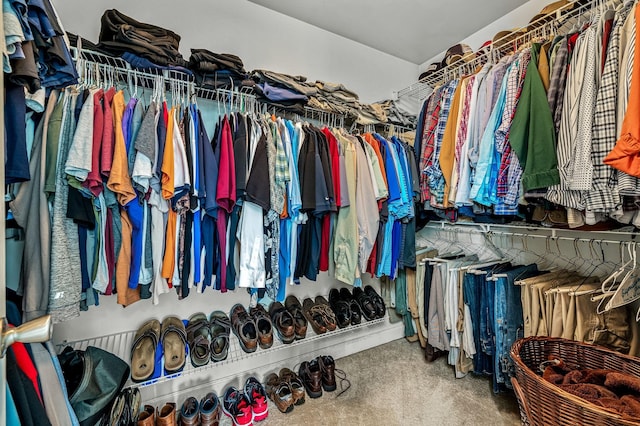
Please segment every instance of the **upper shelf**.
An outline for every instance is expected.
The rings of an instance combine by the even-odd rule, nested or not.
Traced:
[[[516,50],[540,38],[546,38],[551,34],[557,34],[579,28],[580,24],[593,17],[594,9],[590,2],[583,3],[570,2],[549,15],[545,15],[523,27],[511,31],[492,41],[491,48],[486,50],[477,52],[472,60],[466,60],[462,58],[434,72],[409,86],[398,91],[398,98],[406,97],[422,101],[427,98],[433,89],[452,79],[470,74],[489,61],[495,62],[504,55]]]

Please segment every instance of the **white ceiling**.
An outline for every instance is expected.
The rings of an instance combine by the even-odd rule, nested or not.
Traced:
[[[421,64],[480,29],[525,3],[526,0],[349,0],[248,0],[255,3],[376,49],[416,64]]]

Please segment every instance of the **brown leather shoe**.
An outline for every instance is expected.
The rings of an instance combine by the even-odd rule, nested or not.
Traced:
[[[200,416],[201,426],[218,426],[220,420],[221,408],[218,397],[214,392],[210,392],[201,400],[200,405]]]
[[[200,421],[199,404],[197,399],[193,397],[188,397],[182,405],[180,412],[180,422],[181,426],[193,426],[200,425]]]
[[[327,326],[324,320],[323,309],[317,306],[310,298],[306,298],[303,302],[303,311],[304,315],[308,321],[312,328],[315,333],[319,335],[327,332]]]
[[[312,398],[317,398],[322,396],[322,373],[316,358],[309,362],[304,362],[300,365],[298,375],[301,378],[308,395]]]
[[[273,344],[273,327],[272,322],[263,305],[258,303],[256,307],[250,309],[250,315],[256,325],[258,333],[258,342],[261,349],[269,349]]]
[[[286,309],[290,312],[294,319],[295,335],[295,339],[303,339],[306,337],[307,329],[307,319],[304,317],[302,305],[301,304],[297,297],[293,295],[289,295],[285,300],[285,305]]]
[[[270,305],[269,312],[270,316],[276,332],[281,341],[286,344],[292,343],[295,339],[295,332],[294,319],[290,312],[279,302],[274,302]]]
[[[318,307],[322,309],[323,314],[323,318],[326,325],[328,331],[334,331],[337,327],[337,320],[335,314],[328,301],[322,296],[316,296],[315,302]]]
[[[306,395],[303,382],[297,374],[293,371],[287,368],[281,369],[279,374],[280,380],[286,382],[291,390],[293,398],[294,405],[302,405],[305,401],[305,395]]]
[[[247,312],[243,305],[237,304],[232,307],[230,314],[231,323],[233,332],[239,338],[240,345],[244,352],[251,353],[256,351],[258,344],[258,333],[256,325]]]
[[[294,401],[292,392],[287,382],[280,379],[277,374],[272,373],[267,376],[265,389],[268,396],[282,413],[288,413],[292,411],[294,406]]]
[[[322,386],[324,391],[331,392],[336,390],[335,369],[335,363],[334,359],[330,356],[317,356],[317,362],[320,368],[322,375]]]
[[[177,422],[176,403],[167,403],[158,411],[156,419],[156,426],[177,426]]]
[[[145,405],[143,411],[139,415],[138,419],[137,426],[156,426],[155,409],[152,405]]]

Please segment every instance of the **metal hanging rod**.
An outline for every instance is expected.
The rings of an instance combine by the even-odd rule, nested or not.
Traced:
[[[420,100],[426,99],[435,87],[439,86],[454,78],[469,74],[488,62],[495,62],[503,56],[521,48],[529,44],[536,39],[541,37],[570,31],[574,28],[577,30],[580,23],[586,21],[592,17],[595,12],[597,0],[592,3],[580,4],[572,2],[557,9],[553,14],[544,16],[530,23],[526,26],[510,32],[493,41],[490,49],[479,53],[470,61],[466,61],[462,58],[397,92],[397,98],[408,97]]]
[[[209,89],[197,85],[193,76],[186,73],[174,70],[167,70],[147,69],[143,71],[132,68],[130,64],[121,58],[110,56],[103,53],[71,47],[71,53],[82,78],[88,75],[103,82],[115,84],[119,82],[127,84],[134,84],[146,88],[153,88],[158,81],[158,77],[162,77],[166,91],[170,91],[172,87],[186,87],[190,91],[187,95],[232,105],[248,105],[250,110],[268,110],[269,106],[256,97],[251,87],[234,88],[233,90],[225,89]],[[328,126],[345,128],[345,115],[304,106],[304,118],[316,121]],[[274,108],[280,114],[291,115],[288,111]]]

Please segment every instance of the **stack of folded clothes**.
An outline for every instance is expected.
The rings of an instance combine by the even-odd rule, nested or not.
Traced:
[[[386,119],[380,121],[407,127],[415,127],[417,119],[415,115],[405,110],[394,100],[386,100],[372,104],[380,107],[384,112]]]
[[[278,108],[302,114],[304,113],[304,107],[307,103],[310,96],[317,94],[317,89],[312,83],[308,83],[306,77],[302,76],[293,76],[266,70],[262,70],[258,69],[251,72],[251,78],[256,83],[254,88],[259,99]]]
[[[104,11],[101,21],[101,27],[98,47],[102,50],[120,57],[125,52],[129,52],[154,64],[162,66],[173,66],[186,67],[187,63],[180,54],[179,49],[180,36],[172,31],[153,25],[139,22],[114,9]]]
[[[242,59],[235,55],[226,53],[214,53],[205,49],[191,49],[191,55],[189,61],[189,68],[195,73],[196,81],[200,86],[211,89],[230,89],[237,87],[251,85],[244,67]]]
[[[341,84],[332,83],[320,81],[316,81],[315,85],[317,92],[314,97],[309,106],[326,111],[341,114],[347,117],[357,118],[361,107],[358,95]]]
[[[609,411],[621,414],[623,419],[634,420],[640,420],[640,378],[620,371],[605,369],[584,369],[574,368],[565,364],[564,361],[551,355],[543,374],[544,379],[570,393]]]
[[[3,69],[11,84],[17,86],[24,86],[31,95],[42,87],[53,88],[60,88],[77,83],[77,74],[67,45],[63,37],[64,33],[51,2],[47,1],[29,2],[28,9],[26,2],[5,2],[4,12],[5,38],[6,48],[3,52]]]

